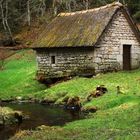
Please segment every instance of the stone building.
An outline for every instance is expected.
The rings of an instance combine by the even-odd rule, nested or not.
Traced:
[[[117,70],[129,70],[139,68],[140,64],[140,40],[139,31],[127,10],[121,3],[116,2],[102,7],[88,10],[68,13],[62,13],[57,16],[46,28],[43,33],[39,36],[33,47],[36,52],[37,56],[38,69],[37,72],[38,77],[45,79],[52,78],[56,78],[68,76],[73,75],[81,75],[88,76],[92,75],[96,73]]]

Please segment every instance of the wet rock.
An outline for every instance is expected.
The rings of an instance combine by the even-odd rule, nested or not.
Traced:
[[[99,109],[95,106],[93,106],[89,107],[80,109],[84,112],[88,112],[86,113],[92,112],[90,113],[94,113]]]
[[[39,99],[37,99],[34,97],[28,97],[25,101],[29,103],[39,103]]]
[[[81,99],[77,96],[70,98],[65,98],[65,100],[64,100],[66,103],[64,106],[65,109],[70,110],[76,111],[80,111],[82,106],[80,100]]]
[[[99,85],[101,86],[97,86],[95,91],[93,91],[89,96],[88,94],[87,101],[89,101],[93,98],[96,98],[101,96],[107,92],[108,92],[107,88],[103,85]]]
[[[1,103],[9,103],[14,101],[14,99],[8,99],[4,100],[6,99],[1,99]]]
[[[17,99],[15,100],[17,100],[21,101],[22,99],[23,98],[19,96],[15,98]]]
[[[68,101],[70,97],[66,96],[65,96],[62,101],[65,105]]]
[[[0,107],[0,124],[3,125],[7,125],[16,123],[17,121],[15,117],[15,111],[14,111],[11,109],[7,107]],[[20,111],[19,113],[21,113]]]
[[[39,101],[39,100],[35,98],[32,98],[28,101],[31,103],[38,103]]]
[[[48,105],[56,103],[55,102],[55,100],[51,99],[44,99],[40,101],[40,104],[47,104]]]
[[[18,111],[14,112],[14,116],[17,121],[18,125],[20,125],[23,121],[23,116],[21,112],[16,112]]]
[[[97,87],[96,90],[100,91],[104,94],[109,91],[107,89],[105,86],[106,85],[101,85]]]
[[[50,126],[42,125],[40,126],[39,126],[35,129],[40,130],[44,130],[49,129],[49,131],[51,127]]]

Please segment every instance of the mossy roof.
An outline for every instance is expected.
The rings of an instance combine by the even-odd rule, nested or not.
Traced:
[[[117,2],[117,3],[108,4],[108,5],[93,9],[81,11],[74,12],[68,13],[60,13],[44,30],[42,34],[41,34],[33,45],[33,48],[43,48],[62,47],[71,47],[90,46],[94,46],[97,42],[105,29],[118,9],[119,9],[124,6],[123,5]]]

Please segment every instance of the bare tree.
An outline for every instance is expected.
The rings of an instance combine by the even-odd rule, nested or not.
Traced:
[[[45,0],[41,0],[40,6],[41,12],[41,16],[43,16],[46,10],[46,5]]]
[[[66,6],[66,10],[67,8],[70,13],[72,11],[71,4],[71,0],[67,1],[69,0],[66,0],[65,2]]]
[[[12,41],[13,37],[10,27],[8,23],[8,2],[9,1],[5,0],[5,10],[6,8],[5,17],[5,23],[7,27],[7,29],[9,33],[10,38]]]
[[[0,6],[2,21],[3,27],[5,31],[7,38],[11,40],[12,41],[13,41],[13,37],[10,26],[9,27],[8,18],[8,1],[7,0],[3,1],[5,0],[0,0]]]
[[[4,11],[3,4],[3,0],[0,1],[1,14],[3,26],[6,33],[7,33],[6,25],[5,24],[5,20]]]
[[[61,1],[59,0],[53,0],[53,6],[52,4],[54,16],[56,16],[58,13],[58,6]]]
[[[89,0],[83,0],[83,3],[87,11],[89,8]]]
[[[123,4],[125,5],[126,4],[125,0],[123,0]]]
[[[31,25],[31,17],[30,4],[30,0],[27,0],[27,20],[29,28]]]

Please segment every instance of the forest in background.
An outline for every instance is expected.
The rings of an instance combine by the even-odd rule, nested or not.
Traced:
[[[38,21],[39,25],[46,23],[47,23],[59,13],[62,12],[70,12],[80,10],[89,9],[97,7],[108,4],[109,3],[114,2],[114,0],[0,0],[0,37],[4,40],[10,40],[14,45],[14,38],[15,34],[19,34],[24,27],[28,27],[28,31]],[[140,22],[140,0],[115,0],[122,3],[127,6],[129,11],[132,15],[135,21],[138,23]]]

